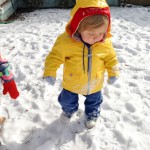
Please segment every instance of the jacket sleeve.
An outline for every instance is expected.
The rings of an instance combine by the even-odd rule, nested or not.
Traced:
[[[0,78],[1,78],[3,83],[9,82],[14,79],[13,73],[11,72],[9,63],[8,62],[6,59],[2,58],[1,53],[0,56]]]
[[[106,56],[104,61],[105,65],[105,69],[106,68],[108,73],[108,77],[115,76],[119,76],[119,69],[118,62],[117,58],[116,53],[111,43],[111,42],[110,40],[110,45],[108,46],[111,46],[107,49],[109,49],[108,52],[107,56]]]
[[[47,57],[46,56],[45,65],[43,77],[50,76],[56,77],[56,73],[57,69],[61,66],[60,65],[64,63],[65,59],[64,51],[63,48],[62,44],[60,40],[60,38],[59,36],[55,43],[51,51]]]

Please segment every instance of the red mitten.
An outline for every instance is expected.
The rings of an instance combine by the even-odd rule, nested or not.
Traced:
[[[12,99],[16,99],[19,95],[18,88],[17,90],[16,84],[14,80],[12,80],[9,82],[3,83],[3,88],[4,86],[3,93],[5,96],[8,92],[9,94]]]

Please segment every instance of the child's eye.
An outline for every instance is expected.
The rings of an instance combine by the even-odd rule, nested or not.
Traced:
[[[93,36],[94,34],[95,33],[90,33],[88,34]]]

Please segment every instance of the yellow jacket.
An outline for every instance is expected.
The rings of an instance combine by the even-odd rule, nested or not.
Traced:
[[[61,64],[64,64],[63,73],[63,88],[72,92],[85,95],[91,94],[100,91],[103,85],[104,75],[105,70],[107,70],[109,78],[111,76],[118,76],[119,74],[117,67],[118,62],[117,61],[116,54],[112,45],[110,37],[110,33],[107,33],[107,36],[104,42],[100,42],[96,43],[89,48],[86,44],[81,41],[73,39],[74,35],[74,33],[73,32],[69,32],[69,30],[68,26],[70,26],[71,22],[74,19],[73,16],[69,22],[66,27],[66,31],[58,37],[51,51],[47,57],[46,57],[44,73],[44,77],[49,76],[57,77],[56,76],[56,72],[58,68],[59,68]],[[101,4],[98,2],[102,2],[103,6],[107,8],[108,8],[107,4],[104,5],[105,1],[95,0],[77,0],[76,6],[73,9],[72,14],[76,13],[80,7],[79,3],[80,4],[84,4],[83,3],[88,1],[91,3],[84,3],[88,5],[82,5],[87,7],[92,4],[93,1],[94,5],[92,7],[104,8],[96,4]],[[91,59],[88,59],[88,55],[89,57]],[[75,29],[72,30],[76,30],[77,26]],[[108,32],[110,31],[109,29]],[[83,53],[84,50],[84,55]],[[83,64],[84,61],[84,66]]]

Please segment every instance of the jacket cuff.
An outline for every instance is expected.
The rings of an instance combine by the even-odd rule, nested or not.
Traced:
[[[49,76],[56,77],[56,72],[54,71],[44,71],[43,77]]]

